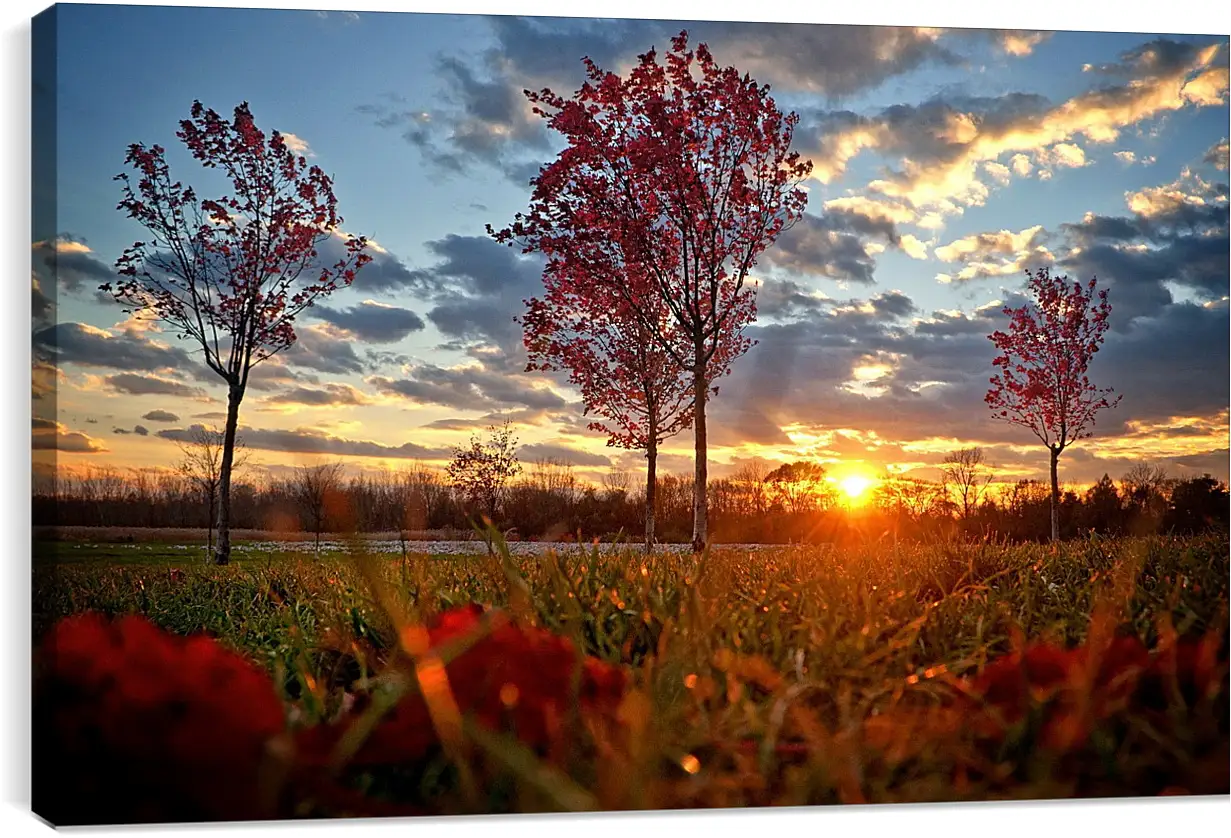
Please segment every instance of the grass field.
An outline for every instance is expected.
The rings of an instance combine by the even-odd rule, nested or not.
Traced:
[[[274,552],[248,554],[228,567],[205,566],[196,552],[155,542],[141,550],[63,541],[35,546],[33,615],[36,641],[61,617],[85,611],[141,615],[176,635],[207,632],[272,675],[293,732],[323,728],[420,690],[436,731],[431,747],[398,764],[336,765],[332,777],[353,797],[301,794],[295,814],[496,812],[1221,793],[1228,792],[1227,654],[1228,541],[1223,535],[1186,539],[1092,539],[1059,545],[946,544],[820,551],[790,547],[754,553],[718,549],[704,557],[569,550],[543,557],[363,554],[361,543],[346,557]],[[441,715],[422,666],[407,669],[407,650],[423,656],[420,628],[471,602],[499,609],[519,625],[557,634],[624,679],[617,703],[586,702],[576,666],[568,722],[547,737],[521,736]],[[458,650],[441,654],[455,695],[468,691],[450,655],[481,657],[485,636],[511,638],[499,697],[514,718],[551,679],[511,629],[484,619]],[[1137,638],[1152,656],[1118,663],[1116,639]],[[371,737],[393,736],[394,727],[377,727]]]

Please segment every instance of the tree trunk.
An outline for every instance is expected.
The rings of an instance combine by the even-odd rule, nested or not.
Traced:
[[[707,450],[706,408],[708,384],[703,363],[698,357],[694,371],[694,428],[695,448],[694,523],[692,547],[694,554],[705,551],[707,540]]]
[[[213,555],[214,543],[214,535],[215,517],[217,513],[217,488],[215,487],[208,493],[207,524],[207,559]]]
[[[647,450],[646,500],[645,521],[645,552],[648,554],[653,552],[655,525],[656,477],[657,443],[653,437],[656,430],[652,425],[650,441]]]
[[[243,397],[243,392],[237,385],[230,385],[228,393],[228,406],[226,423],[224,433],[222,459],[219,475],[219,488],[217,525],[218,537],[214,557],[215,564],[224,565],[229,563],[231,548],[230,535],[231,481],[239,407]]]
[[[1060,498],[1058,482],[1058,464],[1059,450],[1051,447],[1050,466],[1051,490],[1051,541],[1056,543],[1059,539],[1059,504]]]

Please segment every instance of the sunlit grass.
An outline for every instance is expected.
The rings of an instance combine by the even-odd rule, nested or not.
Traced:
[[[842,549],[785,548],[756,553],[717,549],[703,557],[575,549],[545,556],[372,556],[360,561],[299,555],[264,561],[245,558],[227,568],[180,563],[159,551],[145,565],[82,561],[34,568],[34,629],[36,639],[59,617],[75,612],[139,613],[175,633],[207,632],[256,659],[273,675],[296,725],[331,720],[405,649],[425,652],[417,628],[448,609],[478,601],[574,641],[584,653],[627,669],[633,689],[621,710],[619,734],[547,763],[450,717],[451,747],[435,764],[414,766],[414,781],[380,771],[353,781],[398,802],[442,812],[917,801],[1156,793],[1168,786],[1196,792],[1226,789],[1226,719],[1203,705],[1178,705],[1165,731],[1155,719],[1122,715],[1096,732],[1094,749],[1057,756],[1023,727],[990,757],[961,725],[929,712],[951,700],[960,681],[1027,641],[1046,641],[1063,648],[1086,642],[1094,626],[1138,637],[1151,649],[1179,637],[1221,632],[1224,679],[1229,567],[1225,535],[1189,539],[1093,539],[1060,545],[945,544]],[[447,766],[474,748],[496,761],[469,781]],[[418,677],[430,685],[440,679],[427,657]],[[522,699],[502,687],[500,701],[513,704]]]

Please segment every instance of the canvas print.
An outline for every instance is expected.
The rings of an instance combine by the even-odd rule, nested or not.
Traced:
[[[32,92],[33,811],[57,825],[1208,795],[1228,795],[1228,34],[1060,31],[60,4],[34,18]]]

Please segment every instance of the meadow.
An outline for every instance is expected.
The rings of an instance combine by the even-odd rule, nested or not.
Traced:
[[[138,614],[174,635],[207,634],[272,678],[293,746],[284,757],[278,802],[269,816],[504,812],[903,802],[1228,793],[1228,542],[1225,533],[1204,536],[1074,540],[1059,545],[974,543],[714,550],[699,556],[566,546],[535,556],[513,554],[497,538],[493,554],[373,553],[357,541],[344,551],[320,555],[275,549],[238,551],[231,566],[206,566],[197,551],[178,545],[82,545],[69,541],[37,544],[32,583],[35,643],[63,617],[79,613]],[[412,737],[407,714],[388,710],[409,696],[427,705]],[[330,785],[293,779],[314,758]],[[59,763],[50,785],[69,783]],[[143,819],[142,810],[120,809],[115,815]]]

